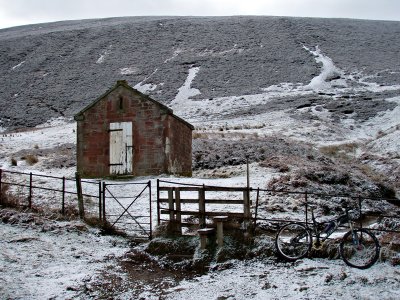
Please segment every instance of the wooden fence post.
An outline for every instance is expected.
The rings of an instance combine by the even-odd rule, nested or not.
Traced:
[[[203,184],[203,186],[199,191],[199,226],[200,228],[204,228],[206,225],[205,206],[205,187]]]
[[[76,172],[75,174],[76,180],[76,184],[78,200],[78,207],[80,219],[84,219],[85,216],[83,199],[82,188],[81,178],[79,172]]]
[[[178,234],[182,235],[182,227],[181,208],[180,191],[179,187],[177,187],[176,189],[175,187],[175,192],[176,210],[176,220],[177,224],[176,225],[176,229]]]
[[[250,189],[247,188],[247,189],[243,191],[243,202],[244,208],[243,206],[244,218],[244,222],[246,231],[249,231],[250,219],[251,219],[250,200]]]
[[[174,205],[173,192],[173,188],[169,188],[168,191],[168,198],[169,212],[169,216],[170,222],[173,222],[175,220],[174,211]]]

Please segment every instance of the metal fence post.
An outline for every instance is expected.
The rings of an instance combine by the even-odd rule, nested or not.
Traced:
[[[254,227],[253,229],[255,230],[257,223],[258,210],[259,202],[259,194],[260,190],[258,187],[257,189],[256,201],[255,210],[254,222],[253,227]]]
[[[362,204],[362,200],[360,195],[358,198],[359,210],[359,217],[360,223],[359,221],[361,229],[363,227],[362,220],[362,215],[361,217],[362,211],[362,206],[361,208]]]
[[[306,190],[305,192],[305,212],[306,226],[308,223],[308,194]]]
[[[103,225],[105,226],[107,221],[106,220],[106,184],[104,181],[102,184],[102,196],[103,202],[102,200],[103,208],[102,206],[103,210],[103,215],[102,213],[103,221]]]
[[[150,218],[150,229],[149,238],[151,241],[152,237],[152,201],[151,186],[151,182],[149,179],[148,183],[149,191],[149,202]]]
[[[101,223],[102,217],[102,187],[101,182],[100,180],[98,184],[99,192],[98,198],[99,204],[99,219]]]
[[[65,185],[66,181],[65,183],[66,180],[65,175],[62,179],[62,215],[65,215]]]
[[[29,173],[30,177],[29,181],[30,179],[29,186],[29,191],[28,206],[30,209],[32,206],[32,195],[33,177],[32,172]]]
[[[157,179],[157,225],[160,226],[161,217],[160,216],[160,187],[159,179]]]
[[[0,169],[0,204],[2,204],[2,169]]]

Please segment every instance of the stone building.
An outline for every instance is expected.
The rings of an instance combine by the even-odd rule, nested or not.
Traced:
[[[130,175],[134,176],[155,175],[164,173],[190,176],[192,169],[192,134],[193,126],[175,115],[171,109],[136,90],[128,85],[126,81],[117,81],[116,85],[73,117],[77,122],[77,171],[84,177],[99,177],[119,175]]]

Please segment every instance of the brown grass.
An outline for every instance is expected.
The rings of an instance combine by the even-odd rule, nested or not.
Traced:
[[[9,185],[3,183],[1,186],[0,201],[0,205],[4,206],[5,207],[19,208],[20,206],[20,204],[18,198],[9,191]],[[5,178],[1,179],[4,180],[4,179]]]
[[[349,158],[349,154],[354,154],[359,145],[355,143],[344,143],[346,144],[335,145],[323,146],[319,148],[320,152],[325,155],[332,157],[338,158],[347,159]]]
[[[37,161],[39,161],[37,156],[29,154],[29,155],[26,156],[25,159],[28,165],[32,166],[33,165],[37,163],[39,162]]]

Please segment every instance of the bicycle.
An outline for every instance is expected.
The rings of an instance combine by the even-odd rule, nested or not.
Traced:
[[[344,213],[333,219],[327,222],[317,222],[314,215],[314,210],[311,208],[312,220],[312,225],[294,222],[286,224],[279,229],[275,241],[275,246],[279,256],[288,261],[294,261],[307,256],[313,247],[315,249],[321,249],[324,242],[343,224],[348,223],[350,229],[343,237],[340,243],[339,250],[341,257],[348,266],[361,269],[366,269],[372,266],[379,258],[380,246],[378,241],[374,234],[364,228],[355,228],[349,214],[350,209],[344,207]],[[313,244],[313,236],[315,240]]]

